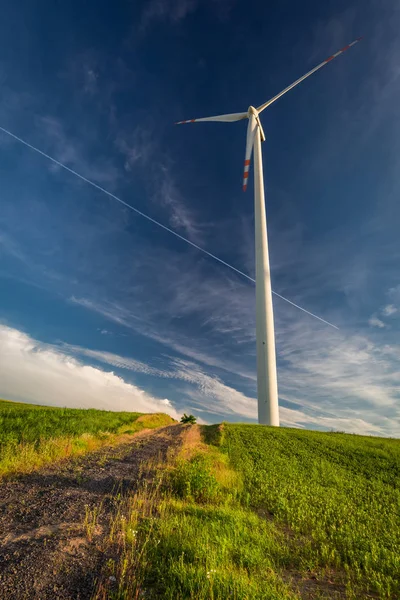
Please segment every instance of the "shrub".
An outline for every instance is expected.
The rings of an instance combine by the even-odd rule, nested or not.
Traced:
[[[185,413],[184,413],[181,419],[181,423],[185,423],[194,424],[196,423],[196,417],[195,417],[192,415],[188,415]]]

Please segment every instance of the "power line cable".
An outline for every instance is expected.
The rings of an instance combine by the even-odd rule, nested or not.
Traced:
[[[196,244],[160,222],[154,219],[94,182],[54,158],[8,130],[0,126],[1,131],[27,147],[41,155],[60,167],[102,192],[149,221],[172,234],[176,237],[183,241],[242,276],[254,283],[255,279],[208,251]],[[272,290],[272,293],[276,296],[314,318],[338,330],[337,326],[309,311]]]

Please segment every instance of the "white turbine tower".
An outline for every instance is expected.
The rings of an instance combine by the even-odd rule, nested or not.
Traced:
[[[259,117],[261,112],[286,93],[322,67],[362,39],[358,38],[331,56],[266,102],[257,108],[250,106],[247,112],[229,114],[183,121],[176,123],[181,124],[206,121],[230,122],[248,119],[247,138],[244,165],[243,190],[247,188],[251,156],[254,146],[254,185],[255,207],[255,243],[256,265],[256,330],[257,364],[258,410],[258,420],[260,424],[279,426],[279,412],[273,311],[266,217],[261,146],[261,141],[265,141],[265,136]]]

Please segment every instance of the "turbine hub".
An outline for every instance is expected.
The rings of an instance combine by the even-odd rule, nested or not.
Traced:
[[[253,106],[249,106],[248,111],[248,116],[254,115],[256,117],[258,116],[258,112],[257,111]]]

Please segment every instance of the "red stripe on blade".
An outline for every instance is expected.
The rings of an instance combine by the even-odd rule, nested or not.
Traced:
[[[247,179],[249,176],[249,172],[244,172],[244,177],[243,175],[244,179]]]
[[[342,51],[340,52],[343,52],[347,50],[350,46],[348,45],[346,46],[340,50]]]
[[[250,160],[245,160],[244,163],[245,167],[246,166],[250,165]]]
[[[325,60],[325,63],[329,62],[334,59],[334,56],[333,55],[331,56]]]

